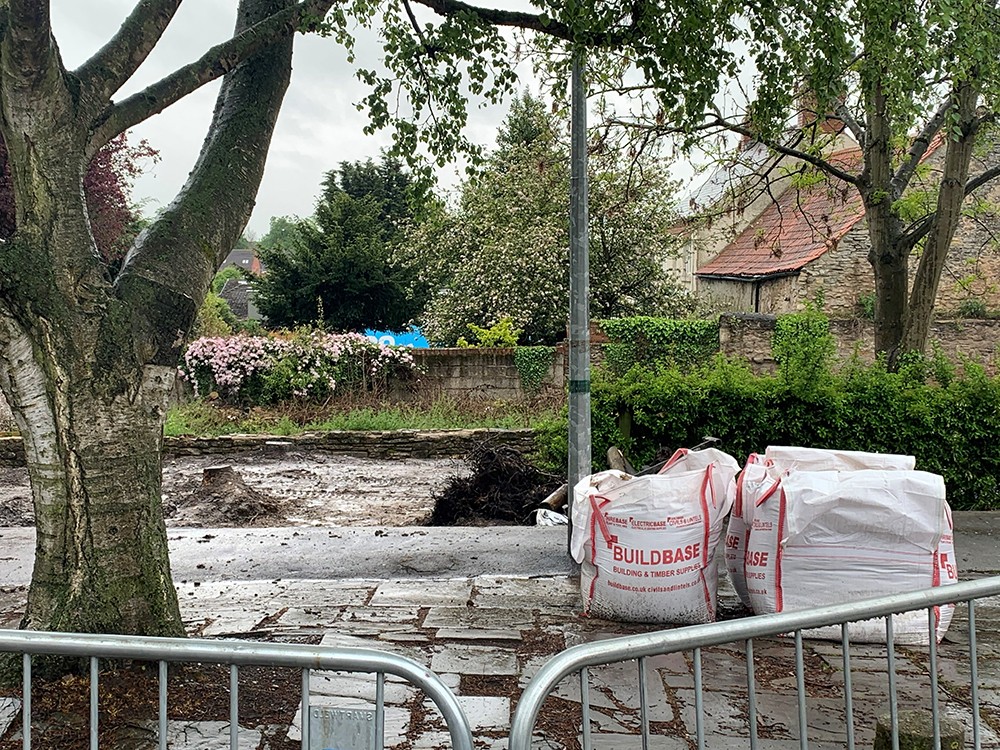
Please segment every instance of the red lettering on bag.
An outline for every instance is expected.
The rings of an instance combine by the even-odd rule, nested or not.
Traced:
[[[730,549],[736,549],[739,544],[739,535],[728,535],[726,538],[726,547]]]
[[[767,565],[769,553],[767,552],[753,551],[747,551],[745,558],[745,564],[749,566],[765,566]]]

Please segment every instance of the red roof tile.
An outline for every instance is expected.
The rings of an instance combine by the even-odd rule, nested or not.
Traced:
[[[712,261],[697,271],[697,276],[757,277],[797,271],[833,247],[864,215],[862,202],[856,187],[831,179],[807,189],[800,190],[789,188]],[[860,149],[850,149],[833,154],[829,160],[849,172],[855,172],[861,158]]]

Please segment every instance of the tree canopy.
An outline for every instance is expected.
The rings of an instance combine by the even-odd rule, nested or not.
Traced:
[[[550,343],[565,337],[568,306],[569,150],[560,138],[564,123],[539,99],[526,94],[514,100],[511,111],[501,127],[498,144],[481,173],[463,183],[458,208],[443,208],[404,242],[399,254],[418,276],[415,285],[430,296],[422,321],[429,339],[449,344],[468,334],[468,323],[487,327],[507,317],[523,332],[523,339],[533,343]],[[684,314],[688,300],[662,269],[665,256],[676,251],[668,231],[673,220],[671,184],[661,161],[646,156],[639,171],[627,157],[608,152],[594,155],[591,165],[591,312],[600,318],[644,314]]]
[[[767,144],[784,165],[767,173],[771,179],[783,179],[792,168],[808,183],[821,174],[856,191],[862,199],[871,248],[869,257],[875,280],[876,347],[894,363],[903,351],[923,351],[943,270],[963,215],[997,213],[984,188],[999,175],[997,110],[1000,87],[1000,13],[992,0],[857,0],[843,4],[824,0],[798,0],[776,4],[777,16],[750,14],[748,45],[757,68],[756,89],[745,108],[711,106],[697,116],[682,120],[672,116],[669,98],[641,86],[648,98],[627,115],[613,117],[614,123],[646,138],[664,135],[706,139],[725,129]],[[841,130],[857,143],[861,156],[854,166],[830,157],[831,130]],[[797,113],[807,127],[788,126],[791,113]],[[768,178],[755,183],[768,190]],[[623,88],[621,79],[612,88]]]
[[[423,300],[408,294],[411,273],[392,261],[392,253],[402,227],[414,217],[409,197],[412,180],[399,161],[386,156],[378,165],[371,160],[344,163],[326,174],[313,218],[298,222],[284,240],[259,251],[268,273],[254,280],[255,302],[271,326],[287,327],[317,322],[337,330],[354,331],[369,329],[403,331],[420,310]]]

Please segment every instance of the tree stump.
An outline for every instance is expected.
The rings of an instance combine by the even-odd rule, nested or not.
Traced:
[[[203,471],[202,485],[217,485],[232,481],[241,479],[231,465],[220,465],[216,466],[206,467]]]
[[[899,750],[934,750],[932,715],[930,711],[910,710],[898,712]],[[952,718],[941,716],[940,721],[940,730],[941,750],[962,750],[964,746],[965,728],[963,723]],[[891,715],[887,713],[877,718],[874,750],[892,750],[892,734]]]

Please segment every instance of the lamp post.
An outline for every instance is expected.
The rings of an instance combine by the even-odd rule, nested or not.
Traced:
[[[582,52],[576,51],[573,60],[571,94],[571,170],[570,193],[570,298],[569,351],[568,508],[572,512],[573,488],[581,478],[591,473],[591,410],[590,377],[589,292],[588,205],[586,99],[583,76],[584,62]],[[571,539],[572,528],[570,524],[569,533]]]

